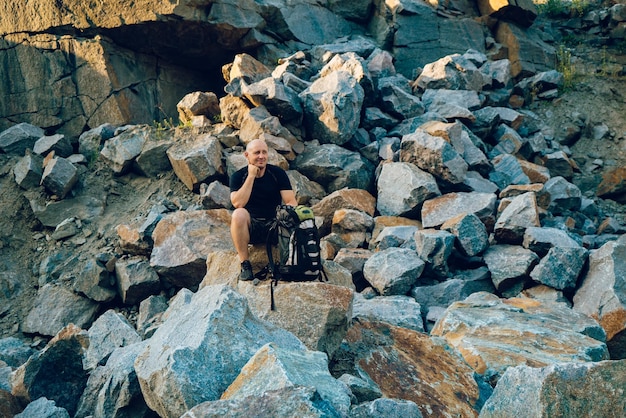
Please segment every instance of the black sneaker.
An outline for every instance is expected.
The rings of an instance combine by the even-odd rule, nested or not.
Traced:
[[[239,278],[239,280],[246,281],[254,280],[252,279],[254,278],[251,264],[249,260],[245,260],[245,261],[241,263],[241,272]]]

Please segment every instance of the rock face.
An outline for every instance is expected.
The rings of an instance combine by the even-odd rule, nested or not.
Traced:
[[[53,128],[63,134],[77,136],[86,128],[94,128],[106,122],[115,124],[142,123],[172,118],[178,114],[177,103],[190,91],[219,91],[221,66],[231,61],[235,50],[250,51],[267,64],[295,53],[294,45],[313,47],[330,43],[353,34],[367,34],[373,41],[365,42],[355,37],[351,50],[370,51],[385,46],[396,58],[396,69],[409,79],[415,78],[418,68],[443,56],[472,49],[485,53],[485,41],[490,28],[477,20],[476,6],[469,1],[455,3],[456,13],[439,18],[436,9],[427,4],[401,3],[391,5],[362,0],[348,7],[340,7],[336,1],[324,6],[309,0],[280,5],[269,2],[257,2],[238,7],[226,1],[165,4],[148,0],[128,4],[114,0],[106,0],[94,6],[78,2],[60,3],[49,0],[32,1],[25,5],[16,0],[10,0],[0,6],[0,15],[7,17],[0,24],[0,58],[8,63],[3,80],[0,113],[0,129],[5,129],[14,121],[27,122],[45,129]],[[513,69],[541,71],[554,61],[554,51],[538,38],[531,38],[521,30],[533,20],[533,8],[515,3],[494,11],[492,7],[481,11],[482,15],[505,19],[523,14],[523,18],[507,25],[508,30],[499,30],[499,41],[509,48]],[[527,48],[534,47],[532,55],[522,56],[518,46],[522,41]],[[332,141],[346,141],[353,126]],[[324,52],[321,47],[318,60],[322,61]],[[328,107],[323,113],[333,118]],[[344,114],[349,110],[342,104]],[[20,79],[21,83],[8,83]]]

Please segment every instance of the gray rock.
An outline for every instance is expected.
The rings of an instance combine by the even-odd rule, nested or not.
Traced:
[[[222,161],[222,147],[218,139],[209,134],[197,137],[192,142],[181,142],[174,145],[167,150],[167,155],[178,178],[186,185],[189,190],[198,191],[201,183],[209,182],[224,174],[225,170]]]
[[[66,219],[71,217],[75,217],[83,220],[91,220],[102,215],[104,211],[105,204],[103,200],[88,196],[79,196],[77,197],[42,205],[36,200],[30,200],[30,206],[38,220],[45,226],[54,228]]]
[[[6,337],[1,339],[0,340],[0,361],[3,361],[7,365],[13,368],[17,368],[26,362],[30,356],[37,352],[25,342],[15,337]]]
[[[246,362],[266,343],[274,342],[284,349],[305,350],[304,345],[290,333],[258,319],[251,314],[245,298],[226,286],[205,286],[195,294],[183,289],[171,305],[162,324],[150,339],[145,349],[136,359],[135,368],[146,403],[161,416],[180,416],[196,405],[206,401],[217,400],[235,379]]]
[[[422,207],[421,216],[423,227],[428,228],[440,226],[448,220],[464,213],[473,213],[488,227],[494,225],[495,221],[494,215],[497,196],[492,193],[478,193],[480,192],[466,193],[461,192],[457,193],[449,193],[426,201]]]
[[[112,352],[105,365],[99,366],[91,372],[84,391],[80,397],[75,418],[86,418],[92,416],[131,416],[139,418],[153,416],[154,412],[150,410],[144,401],[134,367],[134,362],[139,353],[144,350],[147,342],[143,341],[117,348]]]
[[[382,398],[367,402],[363,402],[353,407],[350,412],[349,418],[367,418],[375,416],[395,417],[414,418],[422,418],[423,416],[415,402],[409,400]]]
[[[493,182],[489,180],[482,177],[479,172],[472,171],[468,171],[468,172],[463,183],[470,191],[481,193],[496,194],[500,187]]]
[[[368,107],[364,110],[362,118],[361,125],[364,129],[371,130],[377,128],[387,130],[395,126],[398,122],[398,120],[376,107]]]
[[[172,170],[172,165],[167,154],[167,150],[174,144],[173,140],[167,138],[159,139],[157,133],[157,139],[153,139],[145,142],[139,154],[135,159],[133,166],[133,170],[145,176],[155,178],[162,174]]]
[[[20,123],[0,132],[0,149],[5,153],[22,157],[27,149],[31,149],[32,150],[36,141],[45,135],[44,130],[28,123]]]
[[[455,246],[464,254],[468,256],[475,256],[480,254],[488,247],[489,243],[488,239],[489,237],[484,223],[474,214],[461,214],[448,220],[441,225],[441,229],[449,232],[456,237]]]
[[[421,100],[416,96],[412,94],[409,80],[400,75],[396,75],[378,79],[378,89],[380,96],[381,106],[382,110],[395,117],[401,119],[407,119],[422,115],[425,111],[425,107]]]
[[[394,295],[402,295],[407,294],[424,270],[425,263],[413,250],[398,248],[390,248],[375,253],[368,258],[363,267],[363,273],[366,280],[383,296]]]
[[[515,129],[503,123],[501,123],[492,134],[494,146],[489,155],[490,158],[494,158],[499,155],[504,154],[515,154],[519,152],[526,143],[528,141],[520,135]],[[502,120],[500,116],[500,121]]]
[[[213,121],[215,117],[220,115],[219,101],[215,93],[211,92],[198,92],[187,93],[176,105],[180,121],[184,123],[192,121],[195,116],[206,116],[209,120]]]
[[[554,152],[545,154],[541,159],[544,166],[549,169],[551,176],[555,177],[559,176],[569,180],[571,180],[575,171],[579,171],[575,162],[568,157],[563,151],[556,151]]]
[[[485,106],[473,112],[476,119],[470,126],[471,131],[478,136],[484,138],[488,138],[492,136],[501,122],[500,113],[495,107],[489,106]]]
[[[162,295],[152,295],[141,301],[139,305],[139,311],[137,317],[137,322],[136,326],[138,333],[145,338],[149,338],[154,332],[161,322],[161,314],[167,310],[168,306],[167,299]]]
[[[481,267],[477,269],[458,273],[454,277],[439,283],[432,285],[422,286],[418,284],[411,291],[411,296],[422,306],[423,310],[429,312],[433,308],[446,308],[454,302],[463,300],[473,293],[480,292],[485,292],[494,293],[495,289],[491,280],[489,270],[485,267]]]
[[[133,127],[106,141],[103,146],[100,152],[100,156],[109,166],[115,174],[121,175],[129,171],[136,157],[140,155],[144,145],[149,139],[151,135],[150,127],[138,125]]]
[[[554,288],[560,290],[571,290],[576,287],[577,281],[587,260],[588,251],[584,248],[580,247],[560,247],[556,246],[551,248],[545,256],[541,259],[539,263],[530,273],[531,278],[537,282]]]
[[[318,392],[313,387],[293,386],[271,391],[266,391],[262,395],[224,400],[209,401],[199,404],[183,414],[180,418],[194,418],[199,416],[209,418],[234,418],[249,415],[251,411],[261,411],[269,416],[283,417],[294,416],[306,418],[337,418],[341,416],[326,401],[322,400]]]
[[[471,111],[480,108],[482,104],[482,102],[476,90],[442,89],[430,89],[425,90],[422,96],[422,100],[428,111],[432,111],[438,113],[442,106],[452,104]]]
[[[324,352],[331,358],[342,343],[349,326],[354,293],[352,289],[353,285],[349,287],[331,284],[329,279],[329,283],[311,282],[289,283],[280,284],[273,289],[273,307],[272,298],[267,295],[272,293],[270,282],[256,285],[248,283],[242,283],[237,286],[240,293],[247,298],[251,312],[260,319],[267,321],[282,329],[292,333],[310,350]],[[299,300],[303,303],[293,303]],[[310,320],[317,317],[316,321]]]
[[[573,298],[574,305],[573,310],[597,319],[606,332],[607,342],[612,359],[621,359],[626,358],[626,308],[625,276],[626,268],[626,244],[623,236],[616,241],[608,242],[598,249],[590,251],[588,272],[582,277],[582,281]]]
[[[59,286],[50,284],[46,284],[38,290],[36,299],[33,304],[33,308],[29,313],[21,325],[21,329],[25,332],[30,333],[36,333],[48,336],[53,336],[58,333],[61,329],[69,324],[74,324],[79,327],[88,327],[94,319],[98,308],[97,304],[90,300],[75,294],[63,286]]]
[[[556,176],[547,181],[544,186],[545,190],[551,195],[551,201],[549,209],[553,214],[561,214],[570,210],[576,211],[580,209],[582,200],[582,192],[577,186],[569,182],[564,178],[560,176]]]
[[[529,178],[524,171],[522,166],[516,157],[510,154],[500,154],[493,158],[491,162],[493,166],[494,171],[500,174],[505,180],[506,186],[513,185],[527,185],[531,183]]]
[[[33,153],[43,156],[53,151],[56,156],[66,158],[73,154],[73,147],[69,139],[65,135],[57,134],[56,135],[44,136],[38,139],[33,146]]]
[[[500,379],[492,395],[481,410],[479,418],[513,418],[519,416],[520,411],[524,410],[524,417],[537,418],[548,416],[570,415],[572,410],[581,416],[614,416],[619,411],[626,410],[626,402],[616,389],[626,385],[626,360],[581,363],[573,363],[553,364],[540,368],[521,365],[507,369]]]
[[[232,209],[232,203],[230,200],[230,189],[226,186],[217,180],[215,180],[207,186],[205,183],[201,184],[199,190],[202,207],[206,209],[218,209],[223,208],[228,209]]]
[[[556,56],[556,51],[554,47],[543,40],[541,31],[535,27],[525,28],[519,27],[514,22],[501,21],[502,25],[499,25],[495,33],[495,40],[509,50],[508,58],[511,63],[511,77],[516,78],[537,74],[538,72],[554,70],[553,62]]]
[[[494,234],[497,241],[503,244],[521,244],[523,240],[525,232],[527,228],[540,226],[539,209],[534,192],[528,192],[515,197],[511,200],[498,217],[494,229]]]
[[[284,138],[292,144],[298,143],[298,139],[286,128],[282,124],[278,116],[272,116],[264,106],[259,106],[248,110],[241,110],[239,136],[242,143],[246,144],[254,139],[262,137],[267,134],[271,135],[275,137]]]
[[[502,59],[498,60],[485,62],[479,69],[482,73],[486,75],[488,80],[491,80],[489,87],[496,89],[510,87],[512,83],[511,70],[511,62],[507,59]]]
[[[443,139],[429,134],[423,130],[419,130],[414,133],[403,136],[401,144],[400,155],[400,161],[412,163],[416,165],[421,169],[431,174],[446,184],[458,184],[463,182],[468,169],[468,165],[453,147]]]
[[[564,76],[561,72],[551,69],[552,70],[540,72],[530,77],[523,78],[515,87],[515,91],[519,93],[524,97],[528,99],[532,95],[539,95],[547,91],[562,88],[564,83]],[[551,53],[552,51],[546,49],[546,52]],[[524,51],[525,54],[530,51]]]
[[[55,240],[63,240],[70,237],[74,236],[80,232],[80,223],[74,218],[68,218],[55,227],[54,231],[50,237]]]
[[[205,211],[181,211],[164,215],[155,228],[152,235],[155,244],[150,256],[150,264],[165,281],[177,287],[195,287],[200,283],[206,272],[206,258],[208,253],[218,250],[232,250],[233,246],[229,228],[230,216],[226,209],[214,209]]]
[[[91,259],[86,262],[73,282],[72,289],[77,292],[96,302],[110,302],[116,297],[118,293],[115,288],[115,280],[103,264],[96,259]]]
[[[349,374],[344,374],[337,379],[347,385],[353,395],[359,403],[371,401],[383,396],[378,385],[374,382],[366,375],[362,378]]]
[[[88,331],[89,342],[89,346],[86,350],[83,360],[83,366],[85,370],[92,371],[97,367],[106,364],[110,355],[115,349],[133,344],[141,341],[141,338],[125,317],[118,313],[112,310],[107,310],[92,324]]]
[[[104,142],[112,138],[114,134],[116,127],[109,123],[105,123],[97,127],[81,133],[78,140],[79,146],[78,150],[80,154],[84,155],[90,162],[96,160]]]
[[[43,167],[43,158],[35,154],[28,153],[18,161],[13,168],[14,177],[16,182],[21,188],[26,190],[38,187],[41,183],[41,179],[43,172],[42,165]]]
[[[445,89],[450,90],[471,90],[480,91],[491,82],[491,77],[487,77],[484,72],[479,71],[475,63],[467,59],[466,55],[456,54],[451,54],[425,65],[423,70],[419,76],[415,81],[416,86],[423,90]]]
[[[483,255],[486,264],[490,271],[493,284],[503,296],[508,297],[516,296],[525,286],[530,272],[540,259],[536,254],[529,250],[515,245],[492,245],[487,249]]]
[[[13,377],[14,388],[12,393],[24,404],[43,397],[54,401],[59,408],[64,408],[73,417],[76,411],[79,399],[86,385],[88,374],[82,367],[82,356],[89,343],[85,331],[72,324],[64,328],[52,339],[48,343],[45,348],[29,358],[29,360],[17,369]],[[25,413],[25,417],[30,415]]]
[[[298,120],[302,117],[303,111],[299,96],[297,92],[286,86],[281,82],[273,77],[268,77],[264,79],[248,85],[242,85],[241,91],[242,95],[246,98],[255,106],[265,106],[269,113],[280,118],[282,121],[289,121]]]
[[[298,171],[294,170],[288,170],[287,174],[295,194],[298,204],[311,205],[322,199],[326,194],[324,188],[318,183],[309,179]]]
[[[383,321],[396,326],[414,330],[420,332],[424,332],[424,324],[422,319],[421,308],[420,304],[416,302],[414,298],[402,295],[382,296],[366,299],[362,295],[357,293],[355,296],[352,315],[352,320],[360,318],[370,321]]]
[[[584,363],[604,360],[608,360],[608,351],[604,342],[604,333],[596,321],[561,304],[549,303],[543,304],[535,300],[523,298],[501,299],[491,294],[480,292],[472,295],[461,302],[453,303],[431,331],[431,335],[443,337],[451,345],[456,348],[475,370],[495,383],[509,367],[514,366],[531,364],[536,368],[565,362],[574,363]],[[525,338],[512,338],[513,335],[525,334]]]
[[[346,416],[350,407],[350,392],[346,385],[332,377],[328,370],[328,357],[322,352],[282,348],[278,344],[270,342],[259,349],[244,366],[241,372],[220,398],[225,400],[248,397],[253,395],[260,396],[267,391],[296,386],[313,386],[324,401],[329,403],[340,416]]]
[[[45,418],[70,418],[70,415],[66,409],[61,407],[57,407],[55,401],[42,397],[41,397],[36,400],[28,404],[24,410],[24,411],[14,416],[18,418],[28,418],[32,417]]]
[[[304,110],[304,122],[309,137],[327,143],[342,145],[349,141],[358,128],[364,97],[363,89],[354,77],[344,71],[335,71],[317,80],[300,94]]]
[[[550,248],[556,247],[569,248],[579,248],[580,244],[565,231],[561,229],[550,227],[530,227],[525,229],[522,245],[542,257],[548,252]]]
[[[355,53],[360,57],[367,57],[378,47],[372,39],[361,36],[355,36],[351,39],[333,39],[331,43],[328,43],[314,46],[311,50],[312,63],[316,65],[319,68],[320,67],[329,61],[336,55],[350,52]]]
[[[55,157],[46,162],[41,179],[41,183],[47,191],[57,196],[62,199],[66,196],[78,181],[78,176],[76,167],[66,159],[61,157]]]
[[[370,249],[382,250],[393,247],[415,248],[415,244],[414,237],[416,232],[419,228],[417,226],[407,225],[399,225],[397,226],[388,226],[383,228],[380,233],[376,235],[374,239],[370,241]]]
[[[340,38],[351,34],[351,27],[346,20],[327,9],[314,4],[304,3],[296,3],[285,8],[282,14],[288,31],[293,34],[295,40],[310,45],[319,45],[332,42]]]
[[[376,47],[367,58],[367,68],[373,79],[381,81],[380,80],[388,77],[392,77],[396,75],[396,71],[393,62],[393,57],[390,52],[384,50]],[[407,85],[407,92],[410,92],[410,87]],[[380,83],[378,89],[381,90]],[[403,79],[408,80],[404,76]]]
[[[361,248],[341,248],[334,257],[334,261],[348,270],[353,276],[362,274],[365,263],[371,256],[373,254],[371,251]]]
[[[317,145],[313,143],[308,143],[303,153],[298,156],[292,164],[292,168],[297,170],[308,178],[318,183],[330,193],[345,188],[350,188],[368,190],[372,188],[374,177],[374,169],[371,163],[360,156],[357,152],[353,152],[334,144],[327,144]]]
[[[444,230],[428,229],[418,230],[415,234],[415,243],[418,256],[426,263],[425,270],[427,273],[432,274],[440,278],[446,278],[449,274],[448,259],[453,250],[455,241],[455,236],[451,233]]]
[[[115,264],[115,272],[117,279],[117,289],[123,303],[129,305],[133,305],[138,303],[149,296],[158,293],[161,289],[160,278],[156,272],[150,265],[149,261],[142,257],[131,257],[118,260]]]
[[[435,179],[432,175],[422,170],[413,164],[400,162],[394,163],[383,164],[377,182],[378,197],[377,202],[377,209],[381,215],[388,216],[403,216],[411,218],[418,218],[423,202],[429,199],[441,195]]]
[[[6,365],[3,361],[0,365],[0,391],[4,391],[9,395],[12,389],[11,378],[13,371],[11,367]],[[3,409],[0,409],[1,412],[6,413]],[[8,409],[8,405],[3,406]]]

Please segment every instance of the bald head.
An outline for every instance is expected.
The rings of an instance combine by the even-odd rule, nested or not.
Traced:
[[[254,150],[263,148],[267,150],[268,149],[268,145],[267,144],[263,139],[258,138],[249,142],[246,146],[246,152],[251,152]]]

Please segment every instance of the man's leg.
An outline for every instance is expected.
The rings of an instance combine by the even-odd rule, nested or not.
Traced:
[[[243,208],[236,208],[232,214],[231,225],[230,230],[232,239],[241,263],[249,259],[249,254],[248,245],[250,241],[250,229],[251,219],[248,211]]]

